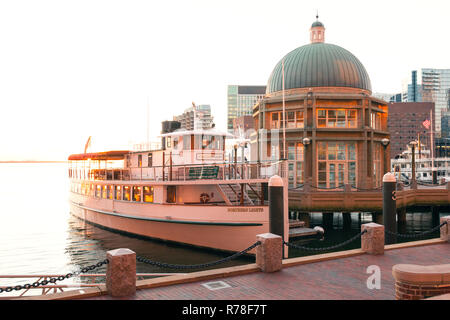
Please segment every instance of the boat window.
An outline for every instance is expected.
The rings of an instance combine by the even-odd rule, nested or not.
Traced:
[[[169,137],[171,136],[167,137],[166,142],[166,146],[167,148],[171,148],[171,137]]]
[[[109,199],[113,199],[114,190],[114,186],[113,185],[109,185],[107,191],[107,198]]]
[[[143,201],[146,202],[153,202],[154,200],[154,188],[150,186],[144,186],[143,189]]]
[[[123,200],[130,201],[131,199],[131,190],[130,186],[123,186]]]
[[[96,185],[96,190],[95,197],[100,198],[101,196],[101,185]]]
[[[183,138],[183,149],[186,150],[191,150],[191,135],[184,135]]]
[[[167,203],[176,203],[176,186],[167,186]]]
[[[142,201],[141,200],[141,186],[133,186],[133,201],[138,202]]]
[[[176,149],[178,145],[178,137],[174,137],[173,140],[173,149]]]
[[[122,200],[122,190],[121,186],[115,186],[115,199],[118,200]]]
[[[107,197],[107,187],[108,186],[104,185],[102,187],[102,198],[106,199]]]
[[[92,184],[91,183],[90,188],[89,196],[94,197],[95,196],[94,193],[94,184]]]
[[[152,167],[153,163],[153,155],[154,154],[150,153],[148,155],[148,167]]]

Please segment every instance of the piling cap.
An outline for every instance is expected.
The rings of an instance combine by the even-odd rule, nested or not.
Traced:
[[[280,176],[276,175],[273,175],[269,180],[268,184],[269,186],[282,187],[283,185],[283,180]]]
[[[394,174],[390,172],[386,173],[383,177],[383,182],[396,182],[396,178]]]

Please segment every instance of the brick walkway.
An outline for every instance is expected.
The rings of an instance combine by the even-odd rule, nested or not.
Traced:
[[[441,264],[450,264],[450,244],[437,244],[432,245],[397,249],[386,251],[384,255],[374,256],[365,254],[356,256],[306,264],[283,268],[281,271],[270,274],[259,272],[205,281],[171,285],[162,287],[138,290],[134,296],[125,299],[138,300],[277,300],[294,300],[298,299],[311,300],[393,300],[395,296],[394,291],[394,280],[391,272],[393,264],[406,263],[422,265]],[[371,274],[366,273],[367,267],[371,265],[378,265],[381,270],[381,289],[368,289],[366,283],[368,278]],[[210,290],[201,284],[223,280],[229,287],[216,290]],[[91,298],[88,300],[110,300],[115,298],[106,295]]]

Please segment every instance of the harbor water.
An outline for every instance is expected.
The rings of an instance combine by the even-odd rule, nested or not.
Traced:
[[[67,165],[63,163],[2,163],[0,167],[0,275],[59,274],[63,275],[75,272],[105,259],[107,251],[119,248],[128,248],[135,251],[137,255],[159,262],[188,265],[206,263],[222,259],[231,255],[226,253],[174,244],[161,241],[140,238],[109,231],[87,223],[71,215],[68,201],[69,183],[67,176]],[[311,247],[325,247],[340,243],[359,233],[361,224],[373,221],[370,213],[351,213],[352,219],[350,228],[343,229],[342,214],[334,213],[333,225],[325,229],[325,237],[323,241],[300,242],[301,245]],[[430,211],[420,213],[408,213],[406,223],[402,231],[409,233],[429,230],[438,223],[432,216]],[[198,270],[181,270],[165,269],[137,262],[137,273],[178,272],[189,272]],[[242,257],[211,268],[225,267],[255,262],[254,257]],[[7,286],[30,283],[28,279],[0,279],[0,286]],[[322,225],[322,213],[310,213],[310,227]],[[295,249],[289,249],[291,257],[308,255],[313,253]],[[360,247],[360,239],[357,240],[339,250],[351,249]],[[107,267],[103,266],[94,273],[105,273]],[[436,232],[421,239],[436,237],[440,234]],[[449,214],[441,211],[440,216]]]

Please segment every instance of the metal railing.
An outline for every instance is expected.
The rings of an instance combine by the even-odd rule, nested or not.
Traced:
[[[69,177],[73,179],[95,181],[127,181],[131,180],[160,181],[181,181],[205,179],[226,180],[257,179],[267,179],[274,175],[278,175],[282,177],[287,177],[287,166],[284,160],[268,160],[256,162],[225,162],[194,164],[170,165],[146,167],[139,167],[92,169],[87,172],[83,169],[79,168],[69,168]],[[217,175],[207,175],[199,178],[192,173],[197,169],[209,169],[217,167]]]

